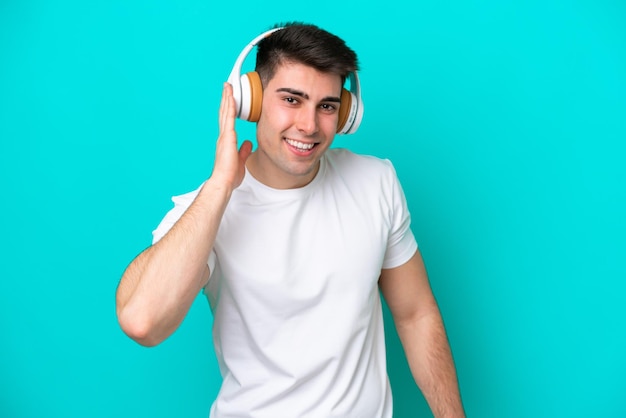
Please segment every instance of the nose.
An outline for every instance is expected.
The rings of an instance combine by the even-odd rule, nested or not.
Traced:
[[[297,113],[295,122],[295,126],[298,130],[300,132],[308,136],[315,134],[318,130],[318,119],[317,110],[315,107],[303,106]]]

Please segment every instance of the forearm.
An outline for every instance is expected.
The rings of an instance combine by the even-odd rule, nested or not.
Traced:
[[[456,372],[449,344],[442,319],[438,309],[435,305],[429,313],[413,320],[408,320],[397,324],[398,333],[402,342],[412,374],[417,384],[424,395],[433,413],[436,418],[460,418],[465,416],[461,400]]]
[[[178,327],[201,288],[205,285],[209,274],[207,263],[223,213],[230,197],[231,190],[208,180],[200,191],[192,204],[166,235],[159,242],[145,250],[127,268],[118,287],[116,298],[118,319],[124,331],[142,345],[156,345],[166,338]]]

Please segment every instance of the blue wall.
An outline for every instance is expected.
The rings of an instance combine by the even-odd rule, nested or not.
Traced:
[[[120,332],[114,315],[114,292],[124,268],[151,241],[150,233],[170,205],[169,196],[194,189],[211,171],[221,85],[239,51],[250,39],[277,21],[294,20],[313,22],[343,37],[360,55],[366,114],[361,128],[355,136],[337,138],[336,145],[392,159],[406,190],[417,235],[449,333],[469,417],[626,417],[625,303],[626,197],[626,5],[621,1],[599,0],[392,2],[343,9],[335,3],[277,2],[265,5],[244,1],[237,7],[217,6],[208,1],[3,1],[0,5],[0,234],[0,417],[205,417],[220,382],[210,339],[211,314],[200,296],[180,329],[160,347],[143,349]],[[411,379],[391,322],[387,322],[390,370],[398,417],[431,416]],[[238,121],[241,138],[252,138],[254,126]]]

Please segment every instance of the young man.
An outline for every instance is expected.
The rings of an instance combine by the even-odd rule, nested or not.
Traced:
[[[154,244],[134,259],[125,272],[117,290],[117,313],[122,329],[133,339],[146,346],[159,344],[178,327],[199,291],[204,290],[214,315],[213,337],[224,383],[211,409],[211,417],[392,417],[392,403],[386,365],[380,290],[388,303],[414,376],[436,417],[464,417],[455,370],[441,317],[410,227],[409,212],[393,167],[388,161],[353,154],[345,149],[329,149],[337,130],[343,82],[357,67],[356,54],[339,38],[312,25],[290,24],[258,42],[257,68],[263,88],[262,105],[257,127],[257,150],[246,140],[238,151],[235,127],[236,108],[231,84],[225,83],[219,115],[219,132],[213,173],[197,191],[173,198],[175,204],[154,233]]]

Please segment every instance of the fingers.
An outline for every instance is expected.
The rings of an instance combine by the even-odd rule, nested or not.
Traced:
[[[213,170],[211,177],[220,182],[233,189],[240,185],[245,174],[245,163],[247,159],[251,154],[252,144],[250,141],[244,141],[238,151],[237,146],[237,134],[235,130],[236,104],[233,95],[232,86],[228,83],[224,83],[219,111],[219,135],[217,139],[215,159]]]
[[[223,128],[225,115],[226,99],[225,100],[226,92],[226,84],[225,82],[223,86],[221,100],[219,110],[219,126],[220,132]]]
[[[232,92],[232,86],[228,83],[224,83],[221,102],[219,112],[219,126],[220,132],[224,132],[230,130],[234,130],[235,120],[235,103],[234,98]]]

